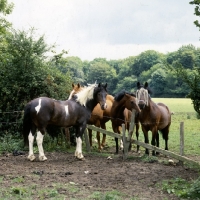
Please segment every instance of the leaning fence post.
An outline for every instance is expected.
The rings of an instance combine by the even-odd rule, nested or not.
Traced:
[[[184,122],[180,122],[180,155],[183,156],[184,156]]]
[[[123,160],[125,160],[127,156],[128,151],[128,147],[127,142],[126,133],[125,124],[122,124],[122,129],[123,137],[122,135],[123,143]]]

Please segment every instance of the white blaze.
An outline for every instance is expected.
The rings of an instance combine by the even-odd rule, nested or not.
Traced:
[[[39,113],[41,106],[41,99],[39,99],[39,103],[38,106],[35,107],[35,110],[37,111],[37,115]]]

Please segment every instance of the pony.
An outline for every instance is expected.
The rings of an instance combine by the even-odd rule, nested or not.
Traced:
[[[64,101],[57,100],[46,97],[41,97],[34,99],[28,103],[25,107],[24,111],[23,126],[23,132],[24,140],[25,144],[29,142],[29,150],[28,159],[31,161],[36,160],[33,152],[33,148],[34,136],[37,130],[36,140],[39,152],[39,160],[43,161],[47,160],[46,156],[45,156],[42,144],[47,125],[50,124],[55,125],[61,127],[69,127],[73,126],[76,130],[76,144],[75,157],[79,159],[84,159],[82,152],[82,136],[86,128],[87,122],[91,115],[93,108],[99,103],[102,110],[106,108],[107,83],[103,86],[100,82],[98,85],[94,84],[84,88],[82,91],[74,95],[72,99]]]
[[[93,110],[90,118],[87,123],[87,124],[94,125],[97,127],[101,127],[101,128],[106,130],[106,124],[110,119],[110,113],[112,105],[114,101],[114,97],[113,96],[108,94],[106,97],[106,105],[107,105],[106,109],[102,110],[99,103],[96,105]],[[98,150],[100,151],[104,148],[106,141],[106,134],[103,134],[102,142],[100,142],[100,133],[101,132],[97,131],[96,138],[97,138],[98,146]],[[73,90],[71,92],[69,96],[69,100],[73,95],[81,91],[81,90],[85,88],[83,87],[78,83],[79,84],[74,84],[73,82],[72,86]],[[92,130],[90,129],[88,129],[89,138],[90,146],[92,146]]]
[[[121,134],[121,127],[123,123],[125,123],[125,127],[128,131],[131,118],[131,110],[135,108],[136,112],[140,112],[140,108],[138,106],[136,98],[134,94],[125,91],[121,91],[115,96],[113,104],[111,109],[110,116],[111,116],[112,128],[115,133],[117,133]],[[115,138],[116,146],[116,154],[118,154],[119,147],[118,146],[118,138]]]
[[[148,131],[152,131],[152,137],[151,144],[155,146],[159,147],[159,136],[158,131],[162,132],[162,136],[165,141],[165,150],[168,150],[168,138],[169,130],[171,123],[171,113],[169,109],[165,104],[161,103],[154,103],[150,97],[151,91],[146,81],[144,85],[139,84],[141,83],[137,81],[137,92],[136,90],[137,103],[141,110],[139,114],[138,118],[141,124],[142,130],[144,135],[145,143],[149,143],[148,135]],[[149,154],[149,150],[147,148],[144,153]],[[155,155],[155,151],[152,151],[152,155]]]

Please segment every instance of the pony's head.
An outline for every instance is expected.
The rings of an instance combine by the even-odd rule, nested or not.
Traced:
[[[70,94],[68,98],[69,99],[67,100],[72,99],[73,95],[81,91],[84,87],[82,87],[79,83],[77,84],[72,83],[72,87],[73,89]]]
[[[106,109],[107,105],[106,104],[107,87],[107,83],[104,85],[100,84],[102,83],[96,84],[97,83],[93,84],[89,84],[89,86],[88,87],[84,87],[81,91],[75,94],[76,96],[76,101],[80,103],[81,105],[86,106],[86,103],[91,100],[93,99],[97,100],[95,101],[100,104],[102,110]]]
[[[119,92],[115,97],[114,100],[120,104],[122,105],[120,106],[122,106],[128,109],[128,110],[132,110],[133,109],[137,111],[138,112],[140,112],[140,108],[138,106],[135,94],[127,92],[128,91],[123,91]]]
[[[139,105],[140,109],[144,109],[146,105],[147,107],[149,103],[149,96],[151,93],[151,91],[149,87],[148,88],[148,84],[146,81],[144,85],[140,84],[140,82],[138,82],[137,85],[137,89],[136,93],[137,103]]]
[[[94,89],[94,94],[93,92],[94,98],[96,98],[98,103],[99,103],[102,110],[105,110],[107,107],[106,101],[107,91],[107,83],[104,85],[100,83],[97,85],[95,82],[96,87]]]

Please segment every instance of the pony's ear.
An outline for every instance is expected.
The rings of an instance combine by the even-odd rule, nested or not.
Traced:
[[[73,89],[75,85],[74,84],[73,82],[72,85]]]
[[[104,87],[105,87],[106,90],[107,87],[107,82]]]
[[[82,86],[78,83],[77,85],[79,89],[81,87]]]
[[[99,82],[98,87],[101,87],[101,83],[100,84]],[[95,81],[95,83],[96,83],[96,82]]]
[[[137,87],[139,90],[140,86],[140,82],[137,82]]]
[[[144,88],[146,89],[148,87],[148,83],[146,82],[145,81]]]

